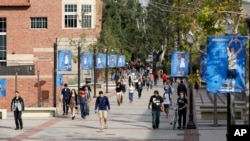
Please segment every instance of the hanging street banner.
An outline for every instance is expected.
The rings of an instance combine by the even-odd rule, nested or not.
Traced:
[[[106,68],[106,54],[97,54],[96,57],[96,68]]]
[[[125,56],[123,55],[118,55],[117,57],[118,61],[117,59],[118,63],[117,61],[117,67],[124,67],[126,63],[125,60]]]
[[[0,96],[6,96],[6,79],[2,78],[0,78]]]
[[[70,50],[59,50],[58,53],[58,71],[71,71],[72,69],[72,51]]]
[[[63,78],[63,74],[57,74],[56,77],[56,85],[57,87],[62,86],[63,86],[64,82]]]
[[[81,53],[81,70],[91,70],[93,67],[93,53],[86,52],[82,52],[84,53]]]
[[[188,53],[184,52],[177,51],[173,51],[171,57],[171,76],[176,77],[186,77],[184,76],[188,75],[188,65],[189,57]]]
[[[207,78],[206,76],[207,84],[207,91],[211,93],[243,93],[245,90],[245,52],[246,42],[247,38],[243,36],[209,36],[207,39]]]
[[[207,55],[206,54],[202,54],[200,57],[200,72],[201,80],[202,82],[206,82],[207,72]]]
[[[117,63],[117,55],[112,55],[114,54],[110,55],[109,54],[108,61],[109,59],[108,64],[108,65],[111,69],[112,68],[116,67]]]

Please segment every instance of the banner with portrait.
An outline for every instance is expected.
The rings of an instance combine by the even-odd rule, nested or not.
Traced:
[[[112,68],[116,67],[117,63],[117,55],[111,54],[113,55],[109,55],[108,59],[109,61],[108,60],[108,65],[111,69]]]
[[[58,71],[71,71],[72,69],[72,51],[70,50],[59,50],[58,53]]]
[[[81,69],[84,70],[91,70],[93,66],[93,53],[86,52],[82,52],[84,53],[81,53]]]
[[[0,96],[6,96],[6,79],[2,78],[0,78]]]
[[[247,38],[243,36],[209,36],[207,39],[207,78],[206,76],[207,82],[207,91],[211,93],[241,93],[245,91],[245,52],[246,42]]]
[[[106,54],[96,54],[96,68],[106,68]]]
[[[56,86],[59,87],[64,85],[63,74],[57,74],[56,77]]]
[[[186,77],[184,76],[188,75],[188,67],[189,57],[188,53],[179,51],[173,51],[171,57],[171,76],[176,77]]]
[[[117,67],[124,67],[126,63],[125,60],[125,56],[123,55],[118,55],[117,58]]]

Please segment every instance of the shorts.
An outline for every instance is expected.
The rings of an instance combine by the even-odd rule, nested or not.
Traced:
[[[107,119],[107,110],[99,110],[98,112],[99,118],[103,118]]]
[[[115,94],[120,95],[124,94],[122,93],[124,92],[118,92]]]
[[[170,104],[164,104],[164,108],[167,109],[170,107]]]

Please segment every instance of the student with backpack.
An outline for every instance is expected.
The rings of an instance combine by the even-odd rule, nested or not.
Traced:
[[[163,95],[164,103],[163,101],[164,107],[164,111],[166,114],[166,118],[168,118],[169,110],[170,107],[172,103],[171,94],[169,92],[170,89],[169,86],[165,86],[164,89],[165,91]]]

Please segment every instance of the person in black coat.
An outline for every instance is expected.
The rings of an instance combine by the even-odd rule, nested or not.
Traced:
[[[187,97],[187,90],[185,84],[184,85],[183,80],[181,80],[177,88],[177,92],[178,96],[180,96],[180,92],[183,92],[185,97],[186,95]]]
[[[11,104],[11,111],[14,111],[14,115],[15,123],[16,127],[15,130],[23,129],[22,115],[22,111],[24,111],[24,106],[25,108],[23,98],[19,96],[19,92],[17,90],[15,93],[15,97],[12,99]]]

